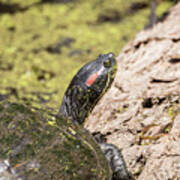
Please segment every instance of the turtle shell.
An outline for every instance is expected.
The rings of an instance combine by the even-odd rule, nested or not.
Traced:
[[[112,173],[105,158],[98,145],[94,141],[92,136],[84,129],[79,125],[61,117],[52,115],[46,111],[32,108],[16,103],[10,103],[5,101],[0,103],[0,125],[1,129],[0,134],[0,179],[3,180],[45,180],[49,179],[58,180],[107,180],[112,177]]]

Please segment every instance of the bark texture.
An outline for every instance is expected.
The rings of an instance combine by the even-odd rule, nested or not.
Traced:
[[[100,132],[105,135],[108,142],[117,145],[122,151],[129,170],[136,176],[138,180],[180,180],[180,2],[172,8],[169,15],[164,22],[158,23],[153,29],[145,30],[137,34],[136,38],[126,46],[118,57],[118,72],[112,88],[108,91],[95,108],[85,123],[85,127],[92,132]]]

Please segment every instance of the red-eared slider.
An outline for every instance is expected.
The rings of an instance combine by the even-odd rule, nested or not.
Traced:
[[[110,144],[106,144],[101,138],[96,138],[97,144],[92,136],[86,130],[82,128],[82,124],[99,99],[110,86],[114,78],[116,70],[116,62],[112,53],[101,55],[95,60],[87,64],[75,75],[66,92],[61,105],[58,115],[54,115],[50,112],[39,110],[17,103],[7,102],[7,100],[0,103],[0,180],[85,180],[106,180],[131,179],[127,171],[120,151],[114,146]]]

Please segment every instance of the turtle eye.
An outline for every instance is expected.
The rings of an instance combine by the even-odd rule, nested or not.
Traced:
[[[106,59],[103,63],[104,67],[108,68],[111,67],[111,59]]]

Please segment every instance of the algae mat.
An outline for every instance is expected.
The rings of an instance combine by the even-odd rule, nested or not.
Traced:
[[[71,79],[78,69],[81,66],[101,53],[113,52],[117,55],[122,47],[131,39],[133,38],[138,31],[142,29],[147,22],[149,11],[149,2],[145,0],[126,0],[115,0],[110,4],[106,1],[96,1],[91,2],[87,0],[75,0],[70,3],[45,3],[44,1],[36,0],[23,1],[21,0],[0,0],[0,77],[1,81],[0,86],[0,100],[9,97],[13,99],[37,106],[58,108],[60,102],[65,90]],[[165,1],[158,6],[158,15],[160,15],[172,5],[169,1]],[[142,4],[139,8],[133,9],[133,5]]]

